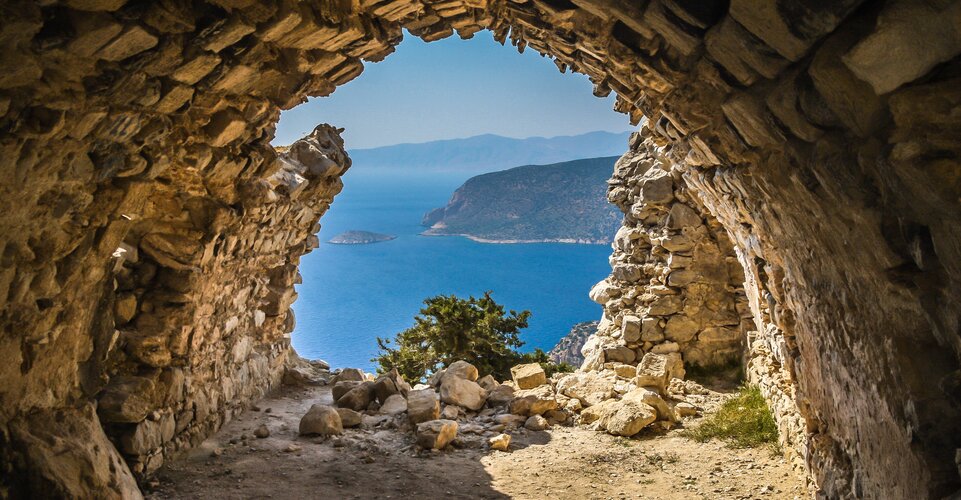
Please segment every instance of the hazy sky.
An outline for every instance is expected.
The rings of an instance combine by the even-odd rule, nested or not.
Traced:
[[[348,148],[364,148],[401,143],[465,137],[488,133],[512,137],[571,135],[598,130],[618,131],[631,130],[627,116],[613,111],[613,95],[605,99],[595,98],[591,92],[592,86],[586,76],[571,73],[561,74],[553,63],[530,49],[520,55],[514,47],[494,42],[490,32],[484,31],[465,41],[455,36],[428,44],[408,33],[395,52],[379,63],[367,63],[362,74],[327,98],[315,98],[282,115],[273,144],[288,144],[305,135],[318,123],[326,122],[346,129],[344,135]]]

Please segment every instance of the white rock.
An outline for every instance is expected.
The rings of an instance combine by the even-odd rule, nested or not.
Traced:
[[[529,364],[517,365],[511,368],[511,374],[516,386],[520,389],[531,389],[547,383],[547,377],[542,367],[537,363],[531,363]]]
[[[491,449],[501,451],[507,451],[511,440],[511,436],[507,434],[502,433],[488,439]]]

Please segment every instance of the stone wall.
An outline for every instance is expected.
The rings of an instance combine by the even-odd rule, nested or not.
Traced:
[[[609,183],[608,199],[624,212],[624,223],[615,236],[611,258],[612,274],[591,290],[590,297],[604,307],[604,314],[596,336],[585,344],[583,369],[594,369],[606,362],[637,363],[646,352],[680,352],[686,364],[710,368],[739,362],[743,352],[746,333],[754,329],[751,312],[743,289],[744,275],[725,231],[713,217],[703,214],[696,200],[686,188],[679,170],[651,144],[646,147],[640,135],[633,135],[632,150],[619,159]]]
[[[258,199],[273,191],[262,187],[280,166],[269,142],[281,110],[330,92],[394,50],[405,28],[427,41],[489,29],[497,39],[552,56],[559,69],[588,73],[598,95],[617,92],[617,110],[650,119],[651,141],[682,171],[691,209],[698,203],[723,226],[746,273],[767,306],[782,366],[796,378],[796,397],[810,437],[806,460],[823,495],[830,497],[940,497],[961,488],[956,456],[961,445],[961,298],[961,198],[958,108],[961,104],[961,4],[952,1],[722,2],[571,0],[362,0],[358,2],[215,0],[70,0],[37,2],[14,0],[0,5],[0,131],[0,357],[0,468],[6,493],[13,487],[69,492],[76,484],[109,484],[119,494],[129,482],[110,448],[87,446],[104,440],[90,406],[114,393],[117,375],[177,388],[178,367],[195,393],[168,391],[146,414],[168,436],[171,417],[192,410],[198,431],[173,428],[189,442],[216,426],[196,417],[211,409],[210,423],[223,419],[268,384],[261,377],[282,361],[288,284],[301,246],[284,247],[285,229],[290,214],[257,214]],[[55,450],[24,452],[44,432],[60,432]],[[133,468],[150,469],[157,447],[139,446]],[[92,420],[55,431],[40,426],[66,416]],[[251,283],[257,295],[227,295],[224,284]],[[258,262],[255,270],[221,255],[227,247]],[[132,421],[106,424],[114,440],[130,434]],[[75,456],[85,481],[54,464]],[[214,359],[210,379],[187,374]],[[148,262],[157,264],[157,274],[146,281]],[[229,226],[250,215],[250,225]]]
[[[722,370],[742,363],[748,382],[761,388],[778,422],[782,447],[800,469],[807,452],[807,429],[798,405],[793,359],[782,331],[776,325],[777,303],[758,277],[767,272],[734,248],[726,230],[702,202],[698,190],[689,185],[685,173],[692,170],[689,165],[671,160],[668,146],[646,125],[630,140],[630,150],[616,162],[607,197],[624,212],[624,221],[612,246],[612,274],[593,288],[590,297],[605,308],[597,334],[585,343],[583,370],[595,370],[610,362],[637,364],[646,352],[664,353],[679,352],[686,367],[699,366],[703,371]]]

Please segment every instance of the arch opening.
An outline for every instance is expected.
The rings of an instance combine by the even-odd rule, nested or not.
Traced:
[[[554,56],[558,66],[589,74],[600,96],[616,90],[618,110],[652,119],[642,146],[671,162],[698,201],[723,225],[747,274],[746,296],[759,327],[794,386],[808,441],[804,456],[820,491],[828,497],[948,495],[959,489],[958,443],[959,304],[961,240],[956,108],[959,104],[957,4],[839,2],[800,9],[753,9],[744,2],[718,2],[699,8],[666,0],[630,5],[581,0],[555,1],[295,3],[261,4],[238,0],[207,3],[71,0],[61,3],[16,2],[5,7],[6,24],[0,31],[6,53],[0,85],[4,185],[1,353],[11,362],[0,368],[1,462],[30,484],[68,495],[78,492],[43,444],[24,454],[25,443],[40,443],[38,422],[70,419],[75,425],[54,435],[89,484],[121,494],[135,488],[99,425],[112,410],[120,425],[142,420],[169,396],[187,403],[188,427],[156,417],[161,437],[173,431],[184,446],[207,434],[280,378],[287,347],[283,335],[297,257],[307,250],[316,218],[340,187],[336,174],[347,162],[331,129],[323,129],[314,154],[323,157],[305,189],[317,190],[289,233],[279,234],[273,224],[292,213],[275,202],[297,190],[298,180],[268,146],[278,114],[310,95],[324,95],[362,72],[361,59],[375,61],[391,53],[403,26],[426,41],[490,29],[495,37]],[[121,344],[142,362],[130,379],[109,378],[109,353],[119,345],[115,325],[131,302],[114,295],[125,279],[146,279],[150,270],[117,279],[119,262],[144,254],[161,265],[150,278],[165,285],[145,310],[138,300],[144,331]],[[213,365],[207,379],[183,373],[184,363]],[[229,358],[214,350],[233,338]],[[909,56],[895,57],[887,47],[902,47]],[[122,246],[141,230],[138,247]]]

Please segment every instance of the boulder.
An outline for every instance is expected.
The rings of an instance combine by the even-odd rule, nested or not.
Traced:
[[[383,404],[387,398],[394,394],[400,394],[405,397],[411,389],[410,385],[405,381],[395,367],[387,373],[377,378],[374,383],[373,390],[377,401]]]
[[[650,389],[642,387],[630,391],[622,397],[622,401],[632,401],[638,403],[643,403],[653,407],[656,411],[658,420],[664,420],[673,422],[676,421],[675,413],[658,393]]]
[[[628,437],[637,434],[643,428],[656,420],[656,410],[648,405],[631,401],[615,400],[611,399],[592,406],[584,410],[580,416],[582,424],[594,424],[596,428],[605,430],[611,434]]]
[[[416,430],[416,440],[417,444],[426,449],[442,449],[448,445],[457,435],[458,424],[450,420],[432,420],[426,422],[418,423]]]
[[[440,418],[451,420],[456,420],[460,415],[459,407],[455,405],[446,405],[441,412]]]
[[[510,427],[514,428],[522,426],[526,423],[527,417],[521,415],[507,414],[502,414],[494,417],[493,421],[498,425],[501,425],[505,427]]]
[[[683,379],[685,372],[683,366],[683,362],[679,353],[659,354],[649,352],[646,353],[637,367],[637,375],[635,380],[635,384],[640,387],[653,387],[660,394],[664,394],[665,389],[672,378]]]
[[[270,432],[268,428],[265,424],[261,424],[253,433],[256,438],[261,439],[266,438],[270,436]]]
[[[508,404],[514,397],[514,389],[512,386],[505,384],[501,384],[491,389],[488,395],[488,406],[502,406]]]
[[[631,401],[622,401],[617,406],[616,410],[608,418],[604,424],[605,429],[611,434],[628,437],[635,435],[645,427],[653,422],[658,418],[655,409],[648,405],[643,403],[638,403]]]
[[[334,383],[332,389],[332,396],[334,401],[340,399],[341,397],[352,389],[358,386],[364,382],[357,381],[341,381]]]
[[[606,376],[596,372],[580,372],[569,374],[558,380],[556,386],[558,392],[568,397],[576,399],[585,407],[591,406],[614,397],[614,377]]]
[[[407,411],[410,422],[415,424],[439,418],[440,414],[440,405],[437,394],[433,390],[427,389],[422,390],[412,390],[408,393],[407,404]]]
[[[525,421],[524,427],[529,430],[536,431],[541,431],[547,429],[549,426],[549,421],[540,415],[533,415]]]
[[[516,415],[540,415],[548,411],[558,408],[558,404],[553,391],[549,385],[543,385],[533,389],[517,391],[514,392],[514,397],[509,404],[509,412]]]
[[[491,391],[495,389],[496,387],[500,385],[492,375],[487,375],[475,381],[486,390]]]
[[[314,404],[301,420],[299,426],[299,435],[331,435],[340,434],[344,431],[340,415],[336,409],[332,407],[323,405]]]
[[[380,413],[387,414],[398,414],[407,411],[408,404],[406,399],[399,393],[389,396],[379,408]]]
[[[507,434],[502,433],[492,437],[488,440],[491,449],[501,451],[507,451],[511,440],[511,436]]]
[[[479,373],[476,367],[465,361],[460,360],[454,362],[445,369],[445,376],[454,376],[471,381],[478,381]]]
[[[332,382],[336,384],[337,382],[344,381],[353,381],[362,382],[366,380],[366,376],[362,370],[355,368],[345,368],[336,374],[332,380]]]
[[[348,391],[336,400],[336,406],[344,408],[349,408],[358,411],[362,411],[368,408],[372,400],[373,394],[373,382],[363,382]]]
[[[685,417],[694,416],[697,412],[697,408],[692,404],[686,402],[682,402],[675,405],[674,409],[676,417],[679,420]]]
[[[484,406],[488,395],[486,390],[473,381],[448,374],[445,376],[440,388],[440,398],[444,403],[457,405],[475,411],[479,410]]]
[[[607,420],[616,410],[620,401],[613,399],[607,399],[584,409],[580,414],[580,423],[584,425],[592,424],[598,421],[600,429]]]
[[[382,404],[390,397],[399,393],[399,391],[394,381],[386,376],[381,376],[376,379],[373,384],[373,391],[375,399]]]
[[[447,370],[443,369],[432,374],[427,381],[427,385],[434,388],[438,388],[439,387]]]
[[[343,428],[350,428],[359,426],[362,422],[363,418],[363,414],[348,408],[335,408],[340,417]]]
[[[561,409],[555,409],[544,413],[544,417],[548,420],[549,423],[553,425],[562,425],[567,423],[570,418],[571,414],[567,410]]]
[[[511,368],[511,374],[515,384],[520,389],[531,389],[547,383],[546,375],[542,367],[537,363],[531,363],[529,364],[517,365]]]

